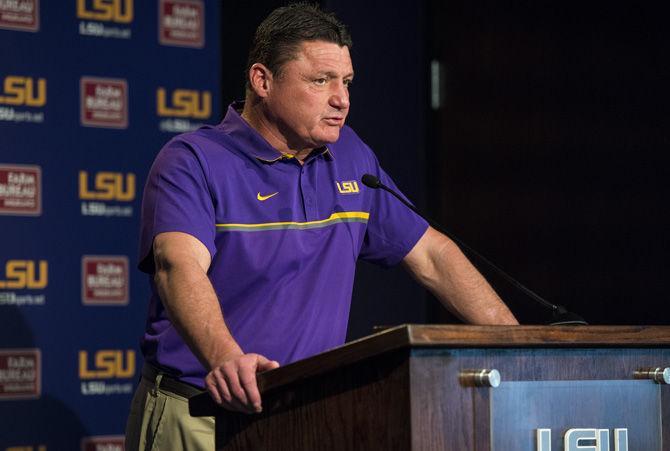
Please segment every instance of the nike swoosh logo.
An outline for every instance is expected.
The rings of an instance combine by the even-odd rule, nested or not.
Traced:
[[[259,191],[256,198],[260,201],[264,201],[278,194],[278,192],[273,193],[265,196],[262,196]]]

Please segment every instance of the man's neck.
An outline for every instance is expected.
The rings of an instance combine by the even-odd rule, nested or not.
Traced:
[[[241,117],[253,128],[275,149],[282,154],[293,155],[301,165],[313,149],[310,148],[306,149],[296,150],[289,147],[284,137],[282,137],[264,113],[261,104],[248,99],[245,102]]]

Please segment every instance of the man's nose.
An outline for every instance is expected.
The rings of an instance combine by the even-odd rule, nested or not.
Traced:
[[[344,83],[339,83],[337,87],[332,94],[330,100],[330,104],[334,107],[340,109],[348,109],[350,105],[349,94],[348,89]]]

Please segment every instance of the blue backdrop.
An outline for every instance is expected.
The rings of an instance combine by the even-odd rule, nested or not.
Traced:
[[[143,326],[148,294],[148,280],[135,269],[141,195],[147,171],[158,150],[175,133],[220,120],[220,2],[215,0],[71,0],[67,2],[19,0],[0,4],[0,231],[0,451],[18,447],[22,449],[89,450],[105,444],[110,449],[121,449],[126,415],[142,362],[137,345]]]

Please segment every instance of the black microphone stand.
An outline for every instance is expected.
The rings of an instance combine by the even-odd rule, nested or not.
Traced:
[[[484,256],[457,237],[442,226],[423,214],[410,203],[393,190],[383,184],[376,176],[369,174],[364,174],[361,180],[363,184],[374,189],[381,189],[388,192],[419,216],[428,222],[430,226],[444,234],[448,237],[469,254],[473,255],[479,260],[491,268],[513,286],[544,307],[552,311],[553,320],[549,325],[587,325],[588,323],[578,315],[569,311],[562,306],[554,304],[546,300],[526,287]]]

